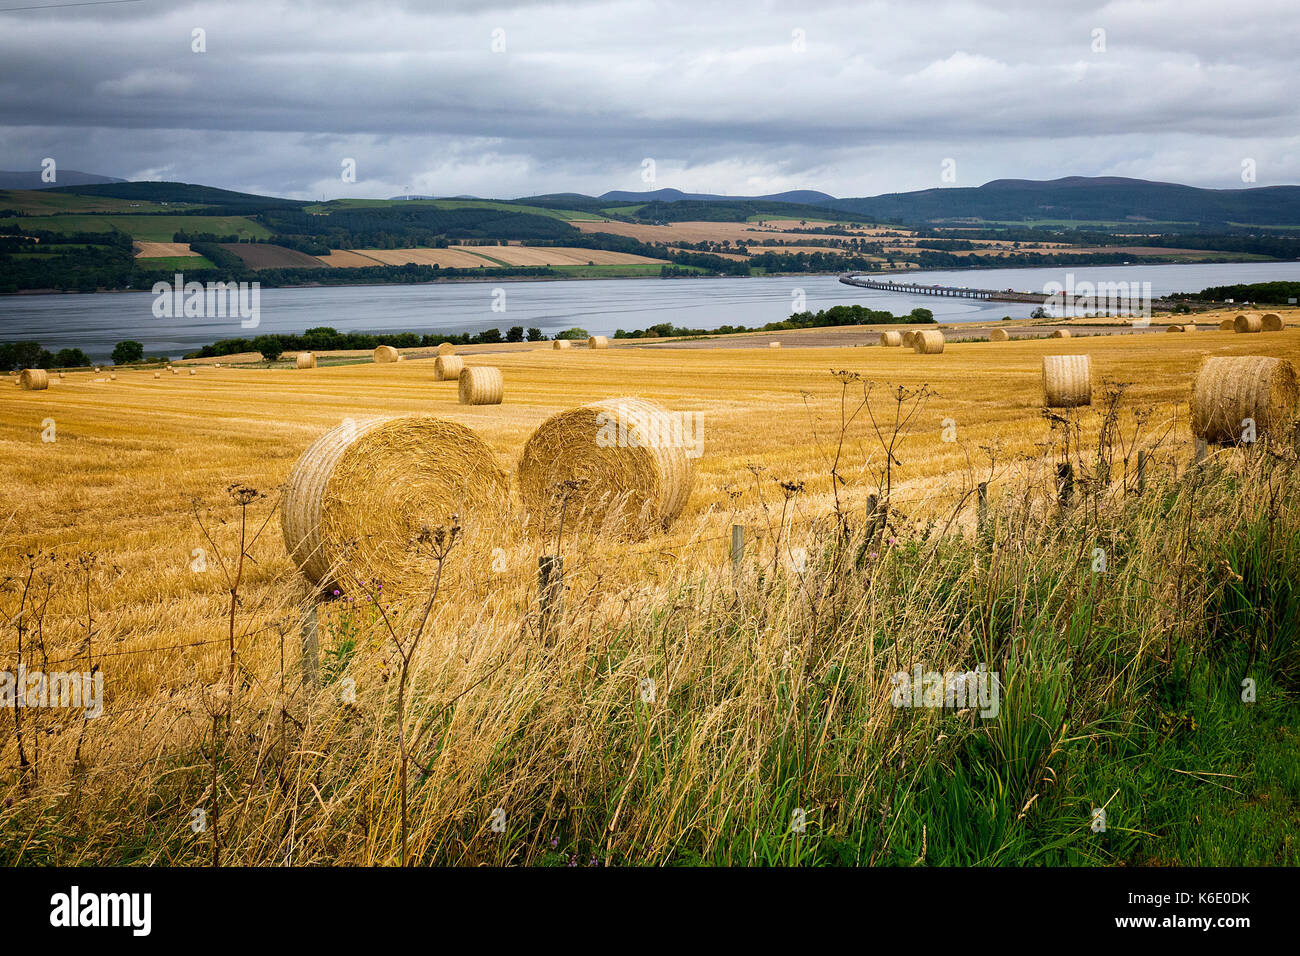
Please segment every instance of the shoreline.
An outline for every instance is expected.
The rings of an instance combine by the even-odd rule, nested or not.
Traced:
[[[264,289],[365,288],[391,286],[415,286],[482,283],[653,280],[669,281],[697,279],[751,279],[820,276],[912,275],[941,272],[986,272],[1008,270],[1042,270],[1068,268],[1077,264],[1064,262],[1050,265],[1011,265],[902,269],[897,268],[862,271],[829,270],[798,272],[771,272],[758,275],[745,275],[701,273],[670,276],[655,275],[603,276],[557,276],[459,277],[418,282],[356,282],[324,283],[316,282],[271,286]],[[1264,262],[1235,259],[1199,259],[1195,261],[1130,262],[1107,264],[1086,263],[1077,265],[1080,269],[1111,268],[1134,268],[1185,265],[1195,266],[1216,265],[1277,265],[1300,261],[1284,259],[1269,260]],[[75,290],[35,289],[0,293],[2,298],[31,296],[116,294],[154,294],[146,289],[105,288],[87,292]]]

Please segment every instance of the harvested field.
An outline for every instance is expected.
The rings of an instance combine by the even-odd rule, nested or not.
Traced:
[[[135,258],[195,257],[199,257],[199,253],[192,251],[188,243],[139,241],[134,242]]]
[[[617,355],[573,349],[560,359],[532,345],[498,350],[490,360],[509,380],[509,405],[460,406],[454,389],[432,386],[432,360],[409,358],[400,372],[370,362],[296,370],[213,367],[191,377],[69,372],[57,389],[0,389],[0,479],[11,494],[0,538],[0,579],[16,580],[28,552],[46,548],[60,557],[39,647],[53,660],[84,660],[84,591],[76,556],[90,551],[95,654],[105,656],[106,711],[92,723],[43,713],[40,784],[9,789],[30,820],[5,847],[16,863],[41,862],[53,853],[87,862],[135,862],[165,815],[181,838],[166,848],[172,866],[209,863],[213,842],[186,826],[212,778],[201,751],[233,659],[243,675],[232,702],[241,725],[216,772],[237,799],[224,803],[221,863],[232,864],[293,864],[396,862],[395,659],[377,605],[406,620],[412,603],[394,595],[401,581],[349,580],[344,595],[321,602],[300,576],[275,525],[278,496],[299,456],[328,430],[377,416],[428,414],[469,426],[513,476],[529,436],[557,411],[622,396],[656,402],[671,419],[655,431],[698,450],[692,488],[671,528],[634,543],[587,532],[572,510],[563,535],[529,530],[516,488],[497,494],[505,514],[481,536],[468,519],[440,586],[413,677],[416,728],[447,718],[411,767],[439,777],[437,787],[414,782],[411,844],[418,861],[468,863],[543,862],[550,831],[502,850],[496,834],[447,827],[462,806],[481,824],[498,804],[545,816],[555,760],[579,755],[568,774],[597,811],[588,829],[616,862],[672,859],[676,837],[647,849],[639,834],[673,817],[654,796],[628,801],[617,832],[597,795],[628,772],[620,762],[644,741],[636,688],[648,672],[659,680],[662,726],[701,748],[672,758],[692,765],[681,792],[725,790],[747,732],[777,741],[791,703],[772,693],[774,674],[810,653],[824,653],[815,674],[829,674],[853,645],[848,678],[826,678],[864,700],[840,726],[862,730],[864,774],[901,746],[888,694],[893,640],[801,645],[788,614],[812,615],[794,554],[826,541],[812,530],[838,499],[860,529],[878,450],[865,415],[853,423],[839,471],[828,475],[827,447],[842,419],[840,368],[877,383],[929,391],[896,455],[891,536],[861,557],[881,572],[866,583],[855,567],[848,595],[874,615],[872,635],[903,627],[926,660],[951,647],[940,628],[969,596],[967,573],[988,574],[987,551],[960,551],[974,536],[971,463],[992,447],[1000,465],[989,482],[990,507],[1014,505],[1025,468],[1049,496],[1053,426],[1041,417],[1042,357],[1062,349],[1089,356],[1096,382],[1127,381],[1124,426],[1137,408],[1151,412],[1143,442],[1164,442],[1146,464],[1151,493],[1191,460],[1188,396],[1203,355],[1300,356],[1300,336],[1288,331],[1265,336],[1136,334],[987,344],[951,340],[938,356],[875,348],[637,348],[621,342]],[[1164,524],[1130,526],[1105,583],[1133,580],[1132,598],[1095,628],[1071,634],[1071,642],[1049,644],[1075,617],[1034,618],[1032,650],[1078,666],[1115,666],[1099,684],[1118,689],[1168,629],[1170,571]],[[1072,581],[1096,539],[1065,539],[1059,564],[1006,566],[1008,607],[1020,581]],[[340,534],[343,550],[409,539],[436,547],[437,536],[398,505],[378,504],[373,512],[404,524],[375,541],[368,520]],[[539,558],[564,555],[564,609],[551,642],[539,634]],[[249,500],[250,529],[273,522],[251,546],[235,602],[207,535],[239,554],[240,504]],[[730,810],[693,803],[689,813],[718,833],[721,862],[752,863]],[[1054,761],[1071,802],[1062,838],[1095,848],[1082,813],[1091,781],[1066,776],[1071,760]],[[307,690],[297,664],[306,607],[316,608],[323,686]],[[1194,527],[1235,513],[1258,484],[1245,483],[1226,503],[1199,483]],[[353,487],[402,490],[406,469],[360,462]],[[926,559],[946,509],[969,505],[952,530],[950,558]],[[1099,415],[1077,410],[1071,447],[1086,456],[1096,444]],[[339,812],[380,805],[366,838],[339,831]],[[940,717],[913,714],[915,754],[933,753]],[[739,640],[713,640],[715,604],[748,622]],[[719,724],[700,720],[700,706],[677,708],[673,665]],[[748,528],[747,565],[732,579],[731,524]],[[997,810],[1010,827],[1025,800],[1019,783]],[[1044,725],[1036,705],[1003,711],[1027,727]],[[910,865],[922,851],[918,832],[889,860]],[[339,708],[341,680],[356,684],[356,710]],[[1120,578],[1136,547],[1147,548],[1137,578]],[[73,790],[80,827],[57,826]],[[1044,776],[1035,756],[1017,780],[1035,786]],[[844,815],[845,827],[879,812],[863,803]],[[1037,538],[1022,560],[1038,561],[1051,540]],[[58,441],[42,442],[43,420],[57,421]],[[1121,650],[1115,642],[1138,622],[1143,631]],[[872,409],[889,414],[884,388],[873,393]],[[1123,793],[1125,813],[1143,800],[1141,790]],[[1195,568],[1218,568],[1211,554],[1194,554]],[[599,448],[632,448],[615,432]],[[956,598],[930,601],[932,581]],[[769,806],[745,790],[746,808]],[[1059,704],[1047,727],[1065,727]],[[1090,737],[1069,754],[1087,759]],[[662,618],[661,632],[632,630]],[[907,799],[941,799],[922,787]],[[973,730],[948,714],[950,731]],[[586,744],[594,732],[614,744]]]
[[[319,268],[322,264],[321,260],[302,252],[273,244],[261,243],[222,243],[222,248],[240,257],[246,266],[253,269],[274,268]]]
[[[378,266],[386,264],[379,260],[353,250],[333,250],[329,255],[316,257],[324,264],[334,268],[352,268]]]
[[[567,247],[545,247],[509,245],[505,246],[477,247],[485,254],[513,266],[576,265],[653,264],[665,261],[643,256],[602,250]],[[471,251],[466,247],[453,247],[466,251]]]
[[[663,225],[646,225],[613,221],[600,222],[590,221],[574,221],[573,225],[585,233],[601,232],[632,237],[644,242],[657,242],[673,245],[682,242],[718,241],[729,240],[734,244],[751,242],[762,238],[781,239],[807,243],[816,242],[818,238],[808,234],[789,232],[755,223],[719,222],[680,222]],[[798,222],[783,224],[785,228],[798,227]],[[863,231],[852,234],[867,236],[869,232]]]
[[[491,260],[463,248],[429,248],[385,250],[373,249],[354,250],[358,254],[376,260],[382,264],[391,265],[415,264],[420,265],[436,265],[442,268],[458,268],[467,269],[492,267],[496,265]],[[488,256],[492,254],[490,250],[496,247],[481,247]]]

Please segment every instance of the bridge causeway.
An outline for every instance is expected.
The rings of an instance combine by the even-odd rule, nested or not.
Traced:
[[[1092,310],[1101,309],[1114,309],[1125,311],[1142,308],[1146,304],[1139,300],[1120,299],[1109,301],[1096,294],[1088,295],[1070,295],[1063,292],[1053,296],[1046,293],[1020,292],[1012,290],[995,290],[966,287],[955,287],[879,279],[868,279],[846,273],[838,278],[841,283],[858,287],[882,291],[909,294],[962,298],[986,301],[1044,304],[1048,302]],[[1149,304],[1152,309],[1173,308],[1171,303],[1153,301]]]

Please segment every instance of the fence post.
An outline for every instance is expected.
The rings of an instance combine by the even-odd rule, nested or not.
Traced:
[[[977,486],[977,535],[983,536],[987,523],[987,511],[988,507],[987,496],[988,491],[987,482],[980,482]]]
[[[733,524],[731,535],[731,558],[734,577],[739,578],[743,569],[744,543],[744,526],[740,524]]]
[[[1207,459],[1208,449],[1207,442],[1200,438],[1195,438],[1195,455],[1194,464],[1201,465],[1205,463]]]
[[[1074,481],[1073,468],[1071,463],[1066,462],[1057,464],[1057,487],[1059,504],[1063,507],[1069,507],[1073,496]]]
[[[1139,497],[1145,493],[1147,453],[1145,450],[1139,450],[1137,460],[1137,490]]]
[[[551,632],[562,615],[563,607],[563,557],[558,555],[544,555],[539,557],[539,570],[538,574],[540,610],[539,619],[539,631],[543,640],[549,640]]]
[[[303,619],[301,629],[301,672],[304,685],[314,688],[319,686],[318,605],[314,600]]]

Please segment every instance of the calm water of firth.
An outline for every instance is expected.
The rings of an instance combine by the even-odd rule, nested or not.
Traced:
[[[0,341],[35,340],[50,350],[79,346],[93,359],[107,358],[116,342],[130,338],[144,343],[146,354],[176,357],[219,339],[279,332],[297,333],[314,326],[330,326],[342,331],[476,332],[492,327],[537,327],[547,334],[577,326],[597,335],[667,323],[706,330],[725,325],[757,326],[787,318],[795,306],[813,311],[839,304],[858,304],[903,315],[919,305],[930,309],[940,321],[955,322],[1027,317],[1035,306],[916,296],[855,288],[839,283],[835,275],[738,278],[516,281],[261,290],[259,325],[242,329],[238,318],[155,319],[150,292],[0,296]],[[1208,286],[1281,280],[1300,281],[1300,262],[1153,265],[991,270],[927,271],[892,277],[943,285],[1039,291],[1050,281],[1065,283],[1069,272],[1077,282],[1150,282],[1152,295],[1197,291]]]

